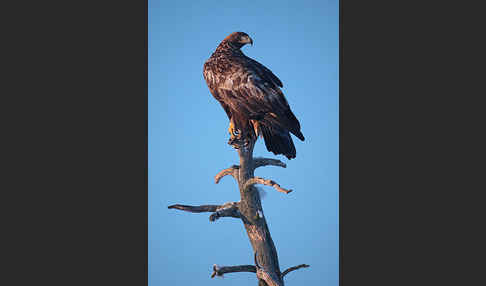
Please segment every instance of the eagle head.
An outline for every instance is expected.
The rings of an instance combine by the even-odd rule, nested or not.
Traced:
[[[225,38],[225,41],[229,42],[231,45],[239,49],[244,46],[244,45],[249,43],[249,44],[253,45],[253,42],[249,35],[243,32],[234,32]]]

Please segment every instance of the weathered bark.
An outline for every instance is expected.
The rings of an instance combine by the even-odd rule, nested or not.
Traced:
[[[220,172],[214,177],[217,184],[225,175],[232,175],[238,183],[241,198],[240,202],[227,203],[221,206],[213,205],[194,206],[178,205],[168,206],[171,208],[193,212],[214,212],[210,217],[211,222],[223,216],[241,218],[253,249],[254,253],[255,266],[250,265],[230,266],[220,266],[214,265],[212,277],[217,276],[221,276],[226,273],[237,272],[255,272],[259,281],[259,286],[284,286],[283,277],[289,272],[304,267],[309,267],[309,265],[303,264],[289,268],[282,273],[280,269],[277,252],[276,248],[270,234],[263,211],[261,203],[260,195],[254,185],[261,184],[272,186],[277,190],[287,194],[293,190],[286,190],[272,180],[268,180],[254,176],[254,170],[259,167],[270,165],[283,167],[287,166],[280,161],[275,159],[259,158],[253,158],[253,151],[255,140],[250,140],[247,145],[240,145],[234,146],[238,152],[240,165],[235,165]]]
[[[238,207],[239,203],[237,202],[230,202],[222,205],[208,205],[194,206],[182,205],[178,204],[169,206],[168,209],[177,209],[195,213],[206,212],[213,212],[210,217],[209,216],[210,221],[214,221],[222,217],[228,217],[241,218]]]
[[[257,277],[261,280],[265,280],[266,284],[271,285],[283,285],[280,270],[277,252],[269,231],[263,211],[259,193],[253,184],[247,187],[247,181],[254,177],[254,169],[253,150],[255,141],[251,140],[247,147],[240,146],[237,150],[239,155],[240,163],[239,170],[238,183],[241,199],[239,209],[242,217],[247,218],[243,222],[255,254],[255,264],[260,266],[263,271],[268,274],[267,280],[262,277]],[[273,282],[266,281],[271,279]]]

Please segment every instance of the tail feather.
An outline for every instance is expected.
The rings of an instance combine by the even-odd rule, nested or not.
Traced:
[[[289,132],[285,130],[279,129],[271,128],[265,125],[261,124],[260,127],[264,140],[267,150],[275,154],[276,155],[280,154],[284,155],[289,159],[296,158],[296,150],[293,142]]]
[[[300,130],[300,124],[298,120],[295,116],[290,109],[288,109],[285,114],[286,114],[287,123],[290,128],[290,132],[300,139],[302,141],[306,140],[305,139],[301,131]]]
[[[299,129],[298,131],[292,132],[295,136],[296,136],[302,141],[306,140],[305,139],[305,138],[301,131]]]
[[[300,123],[290,109],[289,109],[282,113],[278,114],[272,113],[267,113],[263,119],[264,120],[256,119],[261,121],[268,126],[274,127],[279,126],[278,128],[283,130],[278,130],[278,134],[283,132],[288,133],[287,130],[293,134],[302,141],[306,141],[305,140],[304,136],[300,130]]]

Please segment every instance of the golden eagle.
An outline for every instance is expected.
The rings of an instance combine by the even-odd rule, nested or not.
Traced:
[[[240,142],[247,142],[251,138],[256,138],[260,135],[263,136],[267,150],[277,155],[283,153],[289,160],[296,157],[296,150],[289,131],[304,142],[304,137],[300,130],[300,124],[290,108],[288,103],[280,89],[283,85],[279,78],[273,74],[270,70],[258,62],[244,55],[240,49],[247,43],[253,44],[253,40],[244,32],[234,32],[224,39],[204,65],[203,75],[214,98],[220,102],[230,121],[229,131],[231,136],[229,143]]]

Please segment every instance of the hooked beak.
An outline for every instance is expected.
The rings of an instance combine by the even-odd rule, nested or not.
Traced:
[[[248,35],[245,39],[244,37],[244,42],[242,43],[246,44],[250,43],[248,44],[253,45],[253,41]]]

